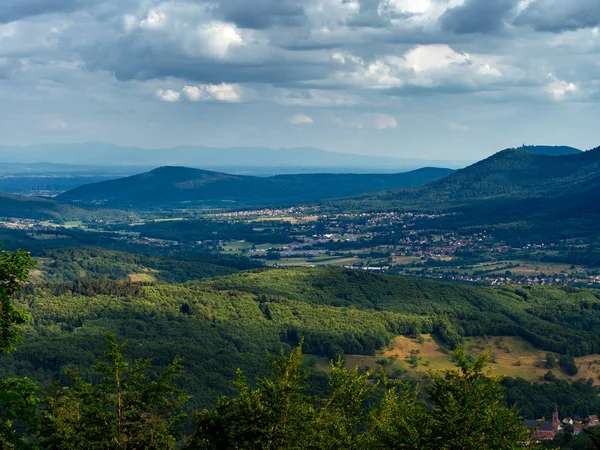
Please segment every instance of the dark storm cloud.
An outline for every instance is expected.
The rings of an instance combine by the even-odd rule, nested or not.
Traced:
[[[497,32],[503,28],[506,17],[516,4],[516,0],[468,0],[462,5],[446,10],[440,19],[441,26],[443,30],[453,32],[458,34],[481,33],[481,34]]]
[[[379,14],[380,0],[359,0],[360,8],[359,13],[348,21],[348,25],[359,27],[371,27],[376,28],[389,27],[390,23],[389,19],[383,17]]]
[[[29,17],[52,13],[68,13],[83,7],[95,3],[90,0],[0,0],[0,23],[5,23],[23,19]]]
[[[329,75],[330,71],[326,65],[318,64],[305,64],[294,61],[284,63],[280,60],[264,61],[257,63],[247,63],[231,61],[221,61],[205,57],[193,57],[183,54],[175,49],[148,43],[133,35],[121,38],[118,43],[88,48],[83,54],[88,70],[110,70],[119,81],[138,80],[149,80],[160,78],[174,77],[202,83],[270,83],[286,85],[309,79],[313,80],[324,79]]]
[[[304,24],[306,20],[305,14],[303,9],[297,0],[221,0],[218,5],[216,11],[224,20],[234,22],[240,27],[254,29],[264,29],[274,25],[283,26],[298,26]]]
[[[600,25],[600,1],[596,0],[537,0],[526,8],[516,19],[515,24],[532,26],[535,30],[540,31],[558,32],[575,30],[585,28],[592,28]]]

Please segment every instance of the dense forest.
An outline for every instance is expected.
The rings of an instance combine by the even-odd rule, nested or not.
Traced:
[[[64,372],[65,377],[54,383],[40,395],[38,386],[28,377],[0,375],[0,447],[10,449],[96,449],[174,449],[183,446],[189,449],[298,449],[302,448],[337,449],[389,448],[392,442],[396,448],[418,449],[451,448],[511,449],[532,447],[535,442],[521,421],[517,408],[504,406],[504,392],[499,379],[484,371],[486,354],[471,364],[461,349],[455,351],[459,369],[433,375],[426,403],[415,388],[398,381],[389,381],[382,371],[378,381],[371,382],[375,372],[359,373],[359,369],[347,370],[341,358],[331,365],[331,373],[328,378],[329,395],[319,397],[307,394],[309,373],[303,364],[302,351],[303,340],[287,355],[282,349],[277,357],[270,357],[271,376],[259,380],[254,388],[238,369],[234,384],[238,394],[232,398],[220,397],[215,408],[194,411],[195,429],[183,436],[180,429],[187,416],[184,405],[192,398],[174,382],[183,374],[183,358],[174,358],[157,372],[150,359],[141,357],[132,362],[123,355],[124,346],[110,332],[106,338],[108,349],[103,351],[103,362],[70,368]],[[21,342],[25,325],[37,320],[12,302],[14,295],[20,293],[35,264],[27,252],[3,252],[0,258],[0,353],[11,354]],[[93,302],[96,298],[91,289],[101,287],[102,282],[95,281],[79,294]],[[137,286],[122,286],[121,295],[141,294]],[[64,295],[71,293],[76,286],[62,286]],[[189,306],[181,309],[184,314],[192,313]],[[480,413],[466,422],[467,414]],[[155,355],[150,348],[137,349]],[[121,315],[129,317],[130,311],[124,310]],[[117,293],[113,282],[112,296]]]
[[[107,387],[95,384],[110,372],[105,364],[99,373],[96,365],[106,354],[105,333],[112,333],[108,352],[131,361],[152,357],[152,366],[142,362],[136,376],[152,380],[169,373],[169,404],[183,413],[206,410],[196,414],[195,448],[214,448],[215,439],[227,439],[221,448],[233,448],[246,437],[234,433],[248,412],[239,409],[247,398],[257,401],[255,414],[278,406],[264,403],[266,381],[248,384],[235,374],[241,368],[248,380],[268,380],[270,369],[263,352],[294,354],[299,345],[307,356],[301,368],[313,367],[315,355],[334,361],[347,354],[375,355],[396,335],[434,334],[450,349],[460,349],[464,336],[519,335],[541,348],[564,354],[555,370],[567,370],[570,356],[598,352],[600,311],[600,299],[594,290],[540,287],[478,287],[336,269],[252,269],[232,274],[203,272],[203,264],[94,249],[78,249],[48,252],[36,269],[44,276],[58,280],[72,279],[81,270],[106,278],[119,278],[131,270],[153,267],[172,279],[206,275],[209,279],[178,284],[135,282],[118,279],[79,279],[69,282],[18,284],[21,289],[12,296],[20,324],[14,331],[23,330],[23,342],[12,351],[0,356],[0,379],[13,380],[25,377],[54,399],[52,405],[62,412],[73,396]],[[531,419],[549,415],[555,402],[565,414],[585,416],[600,411],[600,389],[586,379],[572,384],[557,380],[550,372],[545,383],[531,383],[521,379],[497,379],[501,405],[517,405],[521,414]],[[334,366],[328,376],[317,370],[303,378],[302,395],[323,399],[308,408],[314,429],[327,434],[324,421],[336,399],[336,376],[353,383],[369,382],[356,392],[374,387],[374,373]],[[373,409],[356,419],[361,431],[373,425],[373,418],[392,405],[383,402],[390,392],[417,395],[410,385],[399,385],[401,373],[389,374],[364,404]],[[418,407],[427,421],[432,399]],[[428,448],[414,441],[401,448]],[[346,447],[336,444],[329,448],[365,448],[356,443]],[[75,390],[66,392],[53,386],[75,386]],[[435,386],[435,373],[427,384]],[[228,400],[219,400],[223,395],[234,396]],[[417,433],[417,440],[430,438]],[[235,272],[235,267],[217,266]],[[191,433],[190,422],[183,427]]]

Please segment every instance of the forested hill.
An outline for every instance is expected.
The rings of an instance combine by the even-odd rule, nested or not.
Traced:
[[[600,189],[600,148],[569,155],[548,156],[515,149],[504,150],[486,159],[454,173],[445,178],[422,186],[371,194],[339,201],[331,201],[325,204],[333,211],[390,210],[422,210],[449,214],[427,225],[431,228],[454,230],[463,227],[492,227],[506,239],[528,242],[551,242],[564,239],[577,238],[595,239],[600,236],[600,230],[597,225],[600,215],[600,209],[597,205],[597,194]]]
[[[91,248],[82,247],[51,250],[42,253],[37,260],[37,265],[32,277],[35,282],[72,282],[91,279],[120,280],[147,282],[180,283],[207,278],[232,274],[242,270],[261,267],[259,263],[241,257],[212,254],[203,254],[185,255],[170,258],[128,253],[120,251],[107,250],[99,248]]]
[[[453,172],[449,169],[424,168],[409,172],[394,174],[327,174],[281,175],[269,177],[242,176],[182,167],[162,167],[146,173],[125,178],[82,186],[63,193],[57,198],[62,201],[75,202],[87,204],[94,203],[119,206],[130,205],[142,205],[146,206],[185,203],[209,203],[234,202],[240,204],[262,205],[307,202],[331,198],[337,198],[371,192],[421,185],[444,177]]]
[[[600,175],[600,147],[589,151],[571,155],[552,156],[535,154],[527,151],[512,149],[502,151],[486,159],[458,171],[443,179],[416,188],[392,191],[374,198],[420,203],[433,202],[463,202],[503,196],[529,197],[561,195],[568,191],[577,191],[597,182]]]
[[[463,336],[521,336],[539,348],[575,356],[600,352],[600,299],[595,291],[538,287],[477,287],[335,269],[283,269],[253,271],[181,285],[144,284],[104,280],[83,280],[72,283],[27,285],[16,305],[32,315],[23,343],[14,354],[0,359],[0,377],[17,374],[48,383],[71,366],[86,371],[101,355],[104,334],[109,331],[128,341],[128,353],[135,358],[151,355],[158,366],[164,366],[176,356],[184,356],[186,369],[185,387],[194,397],[194,406],[210,406],[222,393],[231,393],[231,381],[238,366],[249,376],[265,373],[264,351],[297,345],[303,336],[305,353],[335,358],[340,353],[373,355],[395,336],[433,333],[449,347],[455,346]]]
[[[522,146],[517,149],[529,152],[542,155],[555,156],[578,154],[582,152],[582,151],[573,147],[567,146],[549,146],[527,145]]]
[[[3,193],[0,192],[0,217],[4,217],[25,218],[43,220],[71,220],[80,219],[93,216],[94,212],[50,199],[38,197],[29,197]]]

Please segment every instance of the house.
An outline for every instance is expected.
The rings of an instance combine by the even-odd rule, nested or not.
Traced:
[[[564,418],[562,421],[563,424],[568,424],[573,425],[574,422],[572,418],[570,417],[566,417],[568,418]]]
[[[535,431],[536,436],[539,441],[553,439],[556,434],[562,429],[557,408],[555,408],[551,421],[544,421],[540,419],[536,420],[524,420],[524,425],[529,429]]]

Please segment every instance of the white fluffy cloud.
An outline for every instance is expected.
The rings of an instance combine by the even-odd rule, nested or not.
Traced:
[[[578,92],[578,88],[576,84],[572,82],[561,80],[550,74],[550,77],[552,80],[546,87],[547,92],[549,92],[553,99],[557,101],[562,101],[575,96]]]
[[[190,85],[184,86],[182,90],[183,95],[190,101],[194,102],[203,101],[215,101],[232,103],[236,103],[242,101],[242,90],[240,86],[235,84],[221,83],[217,85],[210,84]]]
[[[312,118],[308,115],[303,113],[297,113],[288,118],[288,122],[294,125],[300,125],[313,124],[314,122]]]
[[[242,101],[242,89],[239,85],[233,84],[221,83],[219,84],[210,84],[186,85],[179,90],[171,89],[158,89],[156,92],[156,97],[161,100],[167,102],[178,102],[182,97],[192,102],[211,101],[230,103],[237,103]]]
[[[474,85],[497,82],[503,75],[502,71],[493,65],[493,59],[482,55],[471,55],[467,53],[459,52],[447,45],[436,44],[415,46],[400,57],[391,55],[380,57],[370,62],[366,62],[361,58],[348,53],[333,52],[332,59],[342,65],[335,79],[337,83],[349,83],[366,89],[377,89],[396,88],[408,85],[423,87],[437,87],[445,84],[454,85]]]
[[[175,102],[179,101],[180,97],[180,93],[179,92],[172,89],[158,89],[156,92],[156,97],[161,100],[165,102]]]

